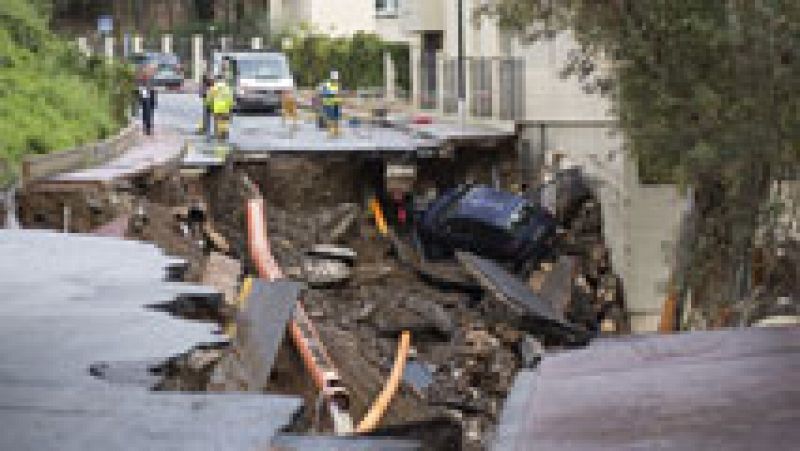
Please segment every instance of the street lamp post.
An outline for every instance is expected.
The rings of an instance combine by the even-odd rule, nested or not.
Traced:
[[[457,0],[457,18],[458,22],[457,27],[457,37],[458,43],[457,56],[458,108],[459,123],[463,126],[466,118],[466,89],[464,51],[463,26],[463,0]]]
[[[215,25],[211,24],[213,25],[209,25],[209,41],[208,45],[210,54],[213,53],[215,45],[216,45],[215,34],[216,29]]]

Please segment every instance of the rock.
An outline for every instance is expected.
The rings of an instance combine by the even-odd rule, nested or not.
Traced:
[[[340,260],[351,264],[355,262],[357,255],[353,249],[329,244],[317,244],[307,251],[307,255],[324,259],[329,259]]]
[[[218,349],[196,349],[190,353],[188,360],[188,364],[191,369],[198,371],[204,369],[220,360],[222,356],[222,351]]]
[[[354,268],[353,273],[353,277],[356,281],[358,285],[364,284],[381,280],[390,275],[395,270],[395,266],[387,265],[367,264],[369,265],[360,265]]]
[[[519,344],[518,349],[520,357],[520,366],[523,368],[533,368],[537,366],[541,359],[544,353],[544,347],[541,342],[540,342],[531,336],[526,334]]]
[[[356,316],[356,321],[363,322],[368,321],[375,311],[377,306],[373,303],[365,303],[363,307],[359,311]]]
[[[348,280],[352,276],[350,267],[344,262],[340,260],[310,257],[303,260],[303,272],[306,282],[313,287],[324,287],[339,284]]]
[[[201,278],[201,283],[215,288],[222,293],[225,304],[231,306],[235,305],[238,297],[238,285],[239,279],[242,273],[242,268],[239,261],[216,252],[211,252],[206,261],[204,269]]]

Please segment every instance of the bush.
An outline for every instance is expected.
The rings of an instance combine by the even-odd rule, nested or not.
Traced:
[[[302,29],[276,36],[272,44],[274,48],[282,48],[288,56],[298,86],[314,87],[328,78],[331,70],[339,70],[341,83],[344,89],[384,87],[384,71],[383,58],[384,52],[390,52],[395,62],[399,88],[409,90],[408,63],[408,49],[406,45],[386,42],[374,34],[359,32],[351,37],[333,37]],[[285,42],[289,43],[289,47],[284,47]]]
[[[73,46],[59,39],[48,30],[45,17],[37,8],[24,0],[3,0],[0,4],[0,156],[6,163],[0,165],[14,169],[25,154],[41,154],[64,149],[109,136],[116,132],[127,119],[126,107],[129,103],[132,90],[132,76],[126,67],[95,59],[84,58]],[[10,177],[0,173],[0,179]]]

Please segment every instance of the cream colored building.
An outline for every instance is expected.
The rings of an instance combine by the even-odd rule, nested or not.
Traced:
[[[613,266],[624,282],[626,301],[634,332],[656,331],[674,264],[674,251],[688,203],[675,186],[643,184],[638,178],[636,165],[626,152],[624,137],[616,131],[609,101],[597,94],[587,94],[575,78],[562,79],[559,74],[570,51],[577,47],[568,32],[548,41],[528,45],[512,34],[499,30],[493,18],[483,17],[475,20],[472,12],[483,0],[464,0],[464,52],[466,59],[468,111],[476,121],[503,126],[515,125],[520,132],[520,154],[524,161],[531,162],[530,178],[556,154],[564,155],[566,164],[580,166],[592,179],[603,207],[604,234],[611,253]],[[411,45],[413,76],[412,99],[417,106],[428,106],[441,114],[454,113],[452,97],[456,95],[453,66],[458,49],[457,0],[400,0],[397,17],[392,18],[394,26],[382,25],[386,37],[397,36]],[[482,102],[485,108],[474,107]]]
[[[463,0],[468,120],[504,127],[516,127],[520,132],[520,154],[532,183],[542,167],[556,154],[562,155],[566,164],[579,166],[591,177],[603,207],[604,234],[611,253],[613,266],[624,282],[625,296],[633,331],[640,332],[656,330],[672,272],[676,242],[688,204],[673,185],[644,185],[638,178],[635,163],[627,156],[624,137],[616,131],[608,100],[596,94],[587,94],[576,79],[563,79],[558,75],[569,53],[577,45],[567,32],[551,40],[528,45],[514,35],[500,30],[491,17],[474,18],[473,9],[488,0]],[[321,31],[347,36],[359,30],[375,32],[387,40],[409,43],[412,73],[411,99],[414,105],[442,115],[456,117],[456,57],[458,49],[458,0],[271,0],[278,8],[273,7],[273,20],[285,26],[306,23]]]
[[[350,36],[359,31],[376,33],[376,0],[270,0],[270,17],[274,28],[293,27],[304,24],[316,31],[335,36]]]

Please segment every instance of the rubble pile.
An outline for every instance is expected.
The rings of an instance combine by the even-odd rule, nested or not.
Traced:
[[[460,430],[458,439],[440,437],[439,447],[458,449],[479,449],[486,446],[518,370],[536,365],[546,346],[560,345],[544,339],[544,332],[497,314],[499,305],[488,293],[484,293],[457,261],[428,262],[419,258],[409,236],[382,238],[365,209],[357,204],[321,199],[300,205],[301,189],[295,199],[265,195],[268,233],[273,254],[288,277],[308,283],[302,300],[350,393],[353,418],[362,418],[382,388],[394,361],[399,334],[406,329],[412,333],[412,347],[401,386],[380,424],[387,430],[416,429],[410,425],[442,425],[444,431]],[[243,173],[231,167],[212,176],[204,188],[203,209],[194,204],[185,193],[179,199],[154,196],[141,204],[144,216],[133,215],[130,235],[155,242],[190,261],[189,280],[205,280],[210,268],[226,268],[217,284],[225,293],[226,304],[235,296],[235,283],[242,274],[255,274],[248,257],[245,212],[246,200],[258,191]],[[527,274],[516,274],[523,284],[553,306],[558,315],[588,330],[623,331],[621,286],[612,272],[600,230],[599,204],[589,200],[578,209],[562,229],[551,256]],[[162,389],[242,390],[235,349],[203,349],[189,354],[169,368]],[[313,401],[313,389],[307,382],[300,361],[291,351],[291,340],[285,340],[272,375],[264,388],[269,391],[299,393]]]
[[[391,242],[378,236],[370,218],[353,203],[300,211],[269,205],[267,211],[273,253],[289,276],[302,279],[310,277],[305,264],[310,250],[321,243],[347,246],[355,255],[346,280],[328,285],[311,284],[303,300],[352,394],[352,413],[359,418],[377,394],[392,365],[399,332],[409,330],[412,334],[412,350],[402,389],[393,402],[382,424],[389,426],[444,417],[460,425],[464,447],[477,449],[486,444],[516,374],[521,367],[535,365],[543,349],[534,332],[522,330],[486,314],[493,306],[479,293],[443,289],[422,279],[416,269],[399,259]],[[617,284],[612,284],[608,258],[597,225],[599,205],[589,202],[562,233],[562,243],[556,248],[554,257],[531,274],[531,288],[541,295],[561,304],[560,312],[592,328],[606,302],[621,303]],[[461,271],[456,262],[436,264],[449,265],[454,273]],[[333,233],[337,228],[347,231]]]

